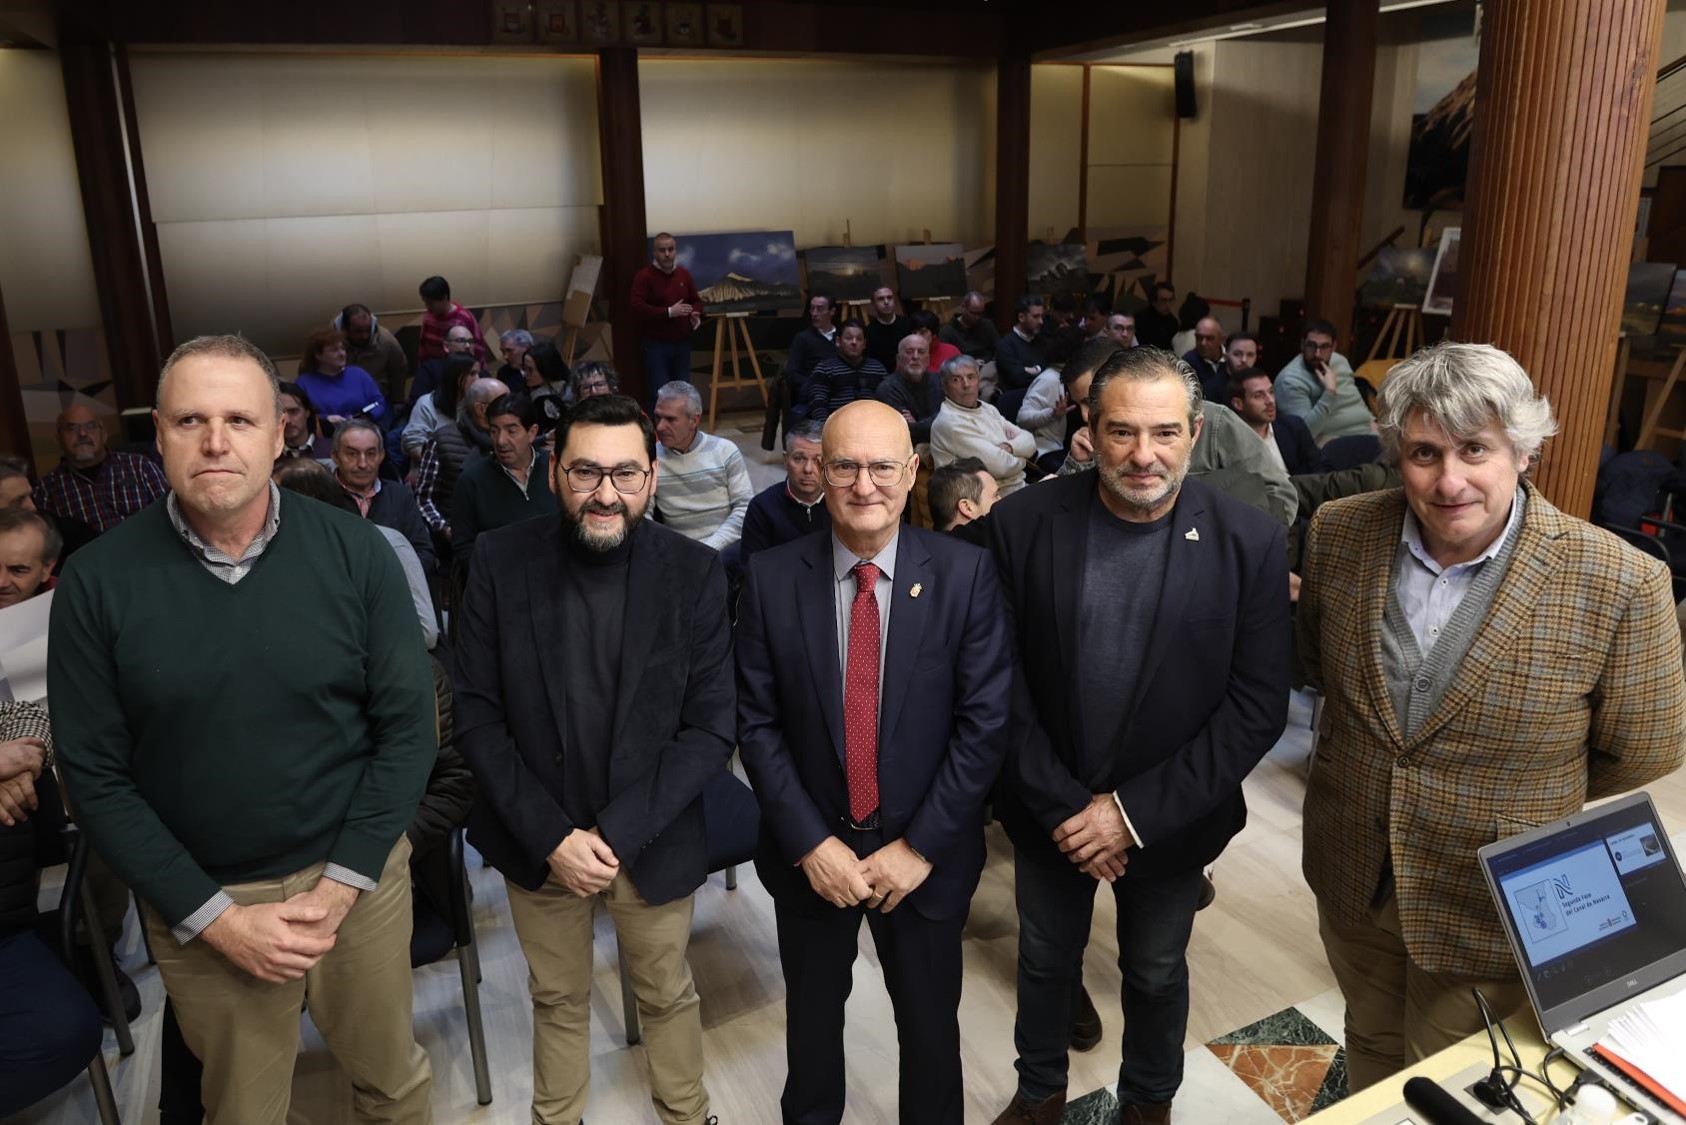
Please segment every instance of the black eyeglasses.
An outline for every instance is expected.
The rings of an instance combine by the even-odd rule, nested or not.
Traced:
[[[899,461],[878,461],[863,463],[847,460],[836,460],[823,464],[823,472],[827,482],[833,487],[841,488],[853,486],[858,480],[861,471],[865,469],[873,483],[880,487],[888,487],[898,483],[906,476],[907,464]]]
[[[615,489],[619,493],[630,495],[640,492],[650,475],[651,470],[630,466],[622,466],[607,470],[599,466],[582,464],[570,467],[564,471],[571,491],[582,493],[590,493],[597,490],[606,475]]]

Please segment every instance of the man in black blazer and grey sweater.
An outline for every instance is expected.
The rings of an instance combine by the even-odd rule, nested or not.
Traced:
[[[554,485],[563,512],[485,533],[475,549],[456,652],[455,733],[479,787],[468,838],[506,878],[512,916],[529,967],[534,1013],[534,1122],[575,1123],[584,1111],[588,1082],[593,900],[602,896],[613,919],[643,1020],[655,1107],[662,1122],[701,1125],[707,1116],[698,1000],[685,959],[694,893],[707,874],[701,793],[710,777],[725,767],[735,740],[735,700],[724,572],[718,553],[643,517],[656,488],[655,433],[637,403],[621,395],[585,399],[557,429]]]
[[[1241,781],[1281,734],[1286,718],[1291,650],[1284,529],[1267,515],[1184,476],[1202,421],[1200,383],[1189,366],[1162,349],[1142,347],[1115,353],[1093,375],[1088,414],[1098,469],[1024,490],[991,510],[991,540],[1017,636],[1010,747],[996,810],[1016,850],[1016,895],[1019,914],[1017,1046],[1018,1092],[996,1124],[1052,1125],[1064,1106],[1071,1005],[1090,926],[1097,882],[1109,884],[1117,900],[1118,938],[1124,981],[1125,1030],[1118,1093],[1125,1125],[1166,1123],[1181,1077],[1189,998],[1186,948],[1203,887],[1202,871],[1246,821]]]

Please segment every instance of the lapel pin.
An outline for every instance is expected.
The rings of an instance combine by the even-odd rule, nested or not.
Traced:
[[[1185,534],[1184,538],[1189,541],[1197,542],[1201,539],[1197,528],[1191,527]]]
[[[909,596],[913,598],[918,598],[922,592],[923,588],[922,584],[915,582],[909,590]]]

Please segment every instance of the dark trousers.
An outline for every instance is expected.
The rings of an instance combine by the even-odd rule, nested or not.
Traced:
[[[32,929],[0,930],[0,1119],[26,1108],[74,1080],[100,1050],[103,1034],[99,1012],[90,996],[57,955]]]
[[[1189,999],[1186,951],[1203,883],[1199,867],[1183,873],[1150,877],[1127,873],[1111,885],[1117,904],[1117,932],[1124,1018],[1123,1055],[1117,1090],[1121,1105],[1170,1103],[1181,1081]],[[1015,1042],[1020,1093],[1036,1102],[1066,1090],[1071,1016],[1092,918],[1097,882],[1055,851],[1018,849],[1014,862],[1019,931]]]
[[[653,402],[659,388],[670,381],[691,381],[691,347],[689,341],[647,341],[641,343],[646,382]]]
[[[961,936],[966,914],[933,922],[905,901],[887,916],[881,910],[839,909],[815,896],[798,868],[794,876],[802,884],[786,883],[774,900],[782,968],[787,990],[787,1037],[788,1077],[780,1103],[785,1125],[838,1125],[845,1106],[844,1008],[852,986],[859,928],[863,913],[870,928],[894,1011],[899,1043],[899,1118],[903,1125],[960,1125],[964,1117],[958,1017],[962,973]],[[838,833],[861,857],[885,843],[881,831],[858,832],[844,828]]]

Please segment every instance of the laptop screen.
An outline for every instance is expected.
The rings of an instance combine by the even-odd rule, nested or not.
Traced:
[[[1642,795],[1636,795],[1482,850],[1482,859],[1520,966],[1529,983],[1541,1016],[1618,981],[1629,982],[1647,968],[1686,950],[1686,884],[1653,805]]]

